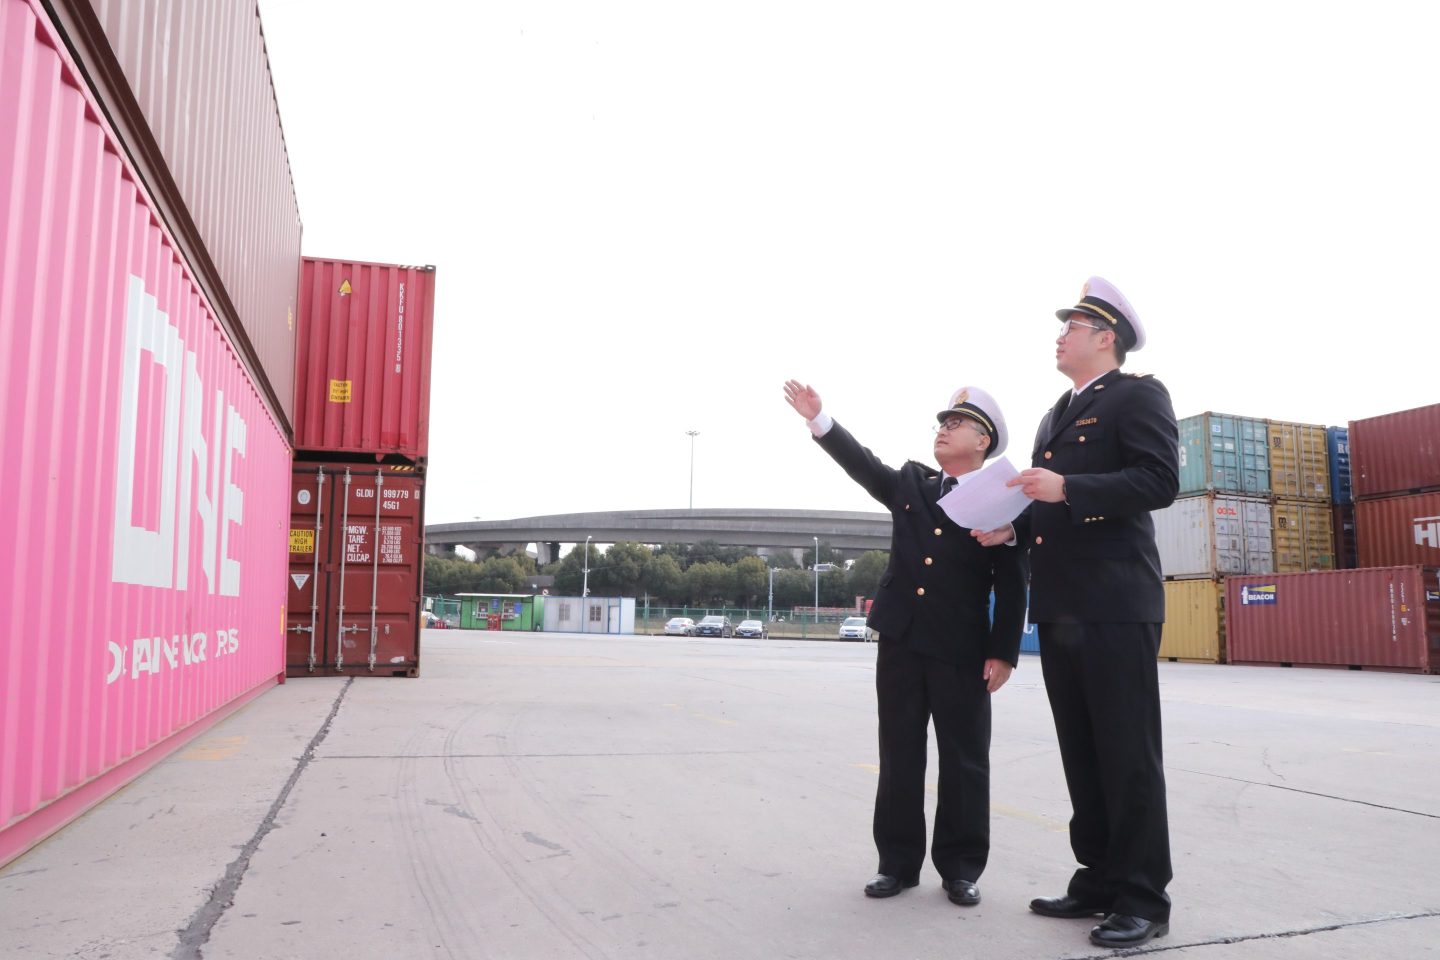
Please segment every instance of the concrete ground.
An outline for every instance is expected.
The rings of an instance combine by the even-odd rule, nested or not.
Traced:
[[[978,908],[951,906],[929,867],[919,887],[887,901],[860,893],[876,862],[868,831],[876,776],[872,644],[427,631],[421,679],[292,681],[266,694],[0,873],[0,957],[51,958],[633,958],[1074,958],[1112,954],[1088,944],[1089,921],[1043,919],[1025,909],[1031,896],[1061,894],[1072,866],[1065,830],[1069,809],[1037,659],[1029,656],[994,702],[992,855]],[[1161,664],[1175,882],[1171,934],[1143,950],[1188,959],[1440,957],[1440,678],[1393,673]]]

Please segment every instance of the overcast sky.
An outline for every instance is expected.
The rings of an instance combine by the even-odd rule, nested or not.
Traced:
[[[889,463],[929,458],[933,417],[959,385],[979,384],[996,396],[1012,429],[1011,459],[1023,468],[1037,422],[1069,383],[1054,369],[1055,309],[1072,304],[1092,273],[1115,282],[1141,315],[1151,342],[1125,365],[1165,381],[1181,418],[1204,410],[1331,424],[1440,401],[1436,327],[1440,208],[1437,12],[1431,3],[824,3],[748,2],[460,3],[261,0],[260,9],[310,256],[438,265],[427,522],[689,505],[690,430],[694,430],[694,506],[880,509],[814,446],[780,391],[788,376],[815,385],[829,411]]]

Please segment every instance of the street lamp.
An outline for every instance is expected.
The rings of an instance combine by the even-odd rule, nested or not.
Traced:
[[[582,589],[582,598],[588,598],[588,567],[589,547],[591,539],[593,535],[587,535],[584,547],[584,575]]]
[[[695,430],[687,430],[686,433],[690,438],[690,479],[689,508],[693,511],[693,489],[694,467],[694,438],[698,435],[699,431]]]
[[[819,607],[818,600],[819,572],[818,547],[818,536],[813,538],[815,543],[814,565],[813,565],[815,585],[815,604],[814,602],[815,613],[814,622],[818,625],[818,611]]]

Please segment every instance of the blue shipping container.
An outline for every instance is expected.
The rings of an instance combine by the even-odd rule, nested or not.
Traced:
[[[1272,493],[1267,421],[1208,412],[1179,420],[1180,498],[1213,491],[1248,496],[1268,496]]]
[[[1327,442],[1332,502],[1338,504],[1349,504],[1353,502],[1352,496],[1348,427],[1331,426],[1327,428]]]

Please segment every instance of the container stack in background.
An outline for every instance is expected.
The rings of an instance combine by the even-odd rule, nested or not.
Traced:
[[[12,859],[284,677],[285,519],[291,460],[295,300],[300,259],[301,224],[261,27],[253,0],[180,5],[162,0],[0,0],[0,379],[0,446],[4,511],[0,516],[0,658],[6,665],[0,712],[0,864]]]
[[[1440,404],[1351,422],[1348,429],[1330,428],[1328,440],[1336,551],[1343,558],[1337,571],[1232,578],[1227,585],[1229,660],[1234,663],[1274,663],[1415,670],[1430,673],[1440,668],[1440,488]],[[1348,555],[1353,542],[1359,566],[1351,570]]]
[[[1325,426],[1209,412],[1179,420],[1180,493],[1173,505],[1153,514],[1167,601],[1167,624],[1162,637],[1161,656],[1168,659],[1224,662],[1225,656],[1224,579],[1234,575],[1333,569],[1335,565],[1330,470]]]
[[[1167,618],[1159,656],[1169,659],[1224,662],[1223,577],[1233,574],[1273,570],[1275,559],[1270,508],[1272,490],[1268,424],[1266,420],[1209,412],[1179,420],[1180,491],[1174,504],[1152,514],[1165,584]]]
[[[435,269],[305,257],[302,268],[297,333],[295,392],[295,456],[290,497],[289,566],[285,665],[288,676],[356,675],[418,677],[419,669],[424,546],[424,515]]]

